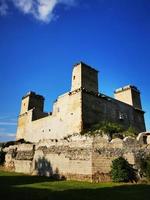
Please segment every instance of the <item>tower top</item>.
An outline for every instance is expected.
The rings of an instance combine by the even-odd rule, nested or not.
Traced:
[[[98,71],[95,69],[86,64],[81,61],[81,62],[78,63],[74,65],[72,76],[72,84],[71,91],[78,90],[76,89],[83,88],[90,92],[98,93]]]
[[[115,92],[115,93],[119,93],[125,91],[125,90],[129,90],[129,89],[133,90],[138,93],[140,93],[140,91],[136,86],[132,85],[128,85],[126,86],[125,86],[121,88],[116,89]]]
[[[128,104],[132,106],[137,109],[142,110],[141,100],[140,96],[140,92],[136,86],[131,85],[127,85],[127,86],[117,89],[114,93],[115,94],[115,98],[118,100]]]
[[[82,61],[79,62],[73,65],[73,67],[77,67],[77,66],[81,65],[85,67],[91,69],[89,70],[93,70],[97,72],[99,71],[89,65],[85,63]]]
[[[22,97],[22,100],[28,97],[37,97],[35,98],[39,99],[37,98],[42,99],[44,100],[44,97],[41,95],[34,93],[36,92],[30,91],[29,92],[28,91],[26,95]]]

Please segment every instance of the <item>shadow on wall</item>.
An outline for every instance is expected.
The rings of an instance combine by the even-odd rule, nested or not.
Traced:
[[[45,176],[50,177],[57,180],[66,180],[65,176],[61,175],[60,176],[59,170],[57,167],[55,170],[53,169],[51,164],[48,160],[43,157],[41,158],[40,158],[36,161],[35,162],[35,170],[36,170],[38,175],[41,176]]]

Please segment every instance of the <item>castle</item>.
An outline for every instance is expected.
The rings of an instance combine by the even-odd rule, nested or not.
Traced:
[[[20,114],[18,120],[18,125],[16,138],[17,140],[22,139],[32,142],[37,142],[41,140],[52,139],[60,139],[65,137],[74,133],[79,133],[87,129],[93,125],[99,123],[103,121],[107,121],[114,122],[120,124],[125,128],[133,127],[139,132],[145,131],[144,112],[142,109],[140,97],[140,91],[134,86],[129,85],[125,87],[115,90],[115,98],[109,97],[103,94],[98,92],[98,71],[84,63],[81,62],[73,66],[72,81],[71,91],[64,94],[58,97],[53,106],[53,111],[50,113],[46,113],[43,111],[44,105],[44,97],[35,93],[36,92],[30,92],[22,98],[21,109]]]
[[[145,132],[144,112],[142,110],[139,90],[134,86],[126,86],[115,91],[115,99],[107,96],[98,92],[98,71],[81,62],[73,67],[71,91],[63,95],[59,96],[53,106],[53,113],[47,113],[43,112],[44,102],[43,96],[30,92],[22,98],[21,109],[18,121],[17,138],[18,141],[13,145],[3,148],[3,150],[6,154],[5,159],[5,167],[16,172],[35,175],[47,176],[51,176],[73,180],[81,180],[95,182],[104,182],[111,181],[110,173],[112,162],[115,158],[124,157],[136,169],[138,178],[142,178],[138,173],[140,170],[141,159],[146,159],[150,154],[150,133]],[[105,134],[101,135],[98,134],[94,135],[90,134],[86,135],[79,134],[84,130],[86,130],[93,125],[105,121],[114,122],[122,125],[124,128],[133,127],[139,132],[144,132],[139,134],[137,138],[134,138],[129,136],[122,139],[118,138],[113,138],[110,141]],[[23,139],[30,142],[26,142],[18,139]]]

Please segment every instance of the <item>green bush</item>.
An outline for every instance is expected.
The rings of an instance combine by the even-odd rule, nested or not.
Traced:
[[[101,130],[105,133],[110,133],[110,134],[123,132],[123,127],[120,125],[116,123],[110,122],[104,122],[97,124],[92,127],[94,131],[95,130]]]
[[[107,134],[109,138],[110,141],[113,138],[118,138],[118,137],[122,139],[123,139],[123,134],[121,134],[124,130],[122,126],[119,124],[111,122],[104,121],[104,122],[99,123],[91,126],[91,127],[88,128],[83,130],[80,134],[83,135],[95,136],[98,135],[102,136],[103,134]]]
[[[106,133],[114,134],[115,133],[119,133],[123,131],[123,127],[120,125],[116,123],[109,122],[107,123],[103,123],[101,127],[101,130],[105,132]]]
[[[150,179],[150,157],[148,157],[144,159],[141,159],[140,164],[141,172],[141,176],[145,176],[149,181]]]
[[[81,135],[102,135],[103,133],[108,135],[111,141],[112,138],[119,138],[123,139],[124,137],[129,136],[133,137],[137,136],[138,132],[137,131],[134,127],[130,126],[126,131],[123,127],[123,126],[117,123],[106,121],[102,121],[104,122],[101,122],[90,127],[91,128],[86,129],[81,132]]]
[[[122,157],[120,157],[112,161],[111,172],[111,176],[113,181],[116,182],[130,182],[137,181],[135,170],[135,169],[132,168],[132,165],[129,164],[127,160]]]
[[[134,127],[130,126],[127,130],[123,132],[124,137],[125,136],[129,136],[133,137],[137,136],[138,132],[137,131]]]
[[[114,134],[121,133],[124,131],[123,127],[119,124],[111,122],[103,122],[98,124],[97,124],[92,127],[92,129],[93,131],[100,130],[105,134],[107,134],[109,136],[110,140],[112,139]]]
[[[146,176],[150,181],[150,159],[146,161]]]
[[[5,161],[5,152],[1,151],[0,152],[0,165],[3,165]]]

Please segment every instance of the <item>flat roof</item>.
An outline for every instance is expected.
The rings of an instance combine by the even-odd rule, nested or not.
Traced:
[[[115,93],[118,93],[126,90],[131,89],[139,93],[140,93],[140,92],[136,86],[132,85],[129,85],[122,87],[115,90]]]
[[[82,61],[80,61],[80,62],[73,65],[75,68],[77,65],[81,65],[79,64],[83,65],[88,68],[97,72],[99,71],[94,68],[90,66]]]

